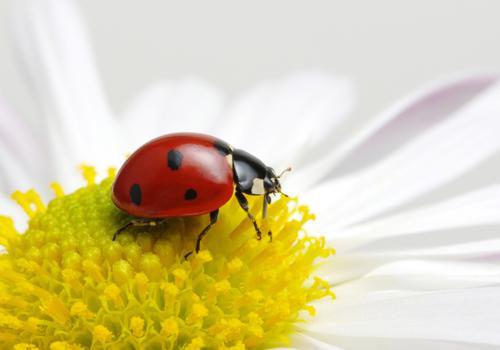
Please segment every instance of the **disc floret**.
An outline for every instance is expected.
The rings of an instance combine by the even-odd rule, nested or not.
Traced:
[[[24,234],[18,232],[10,218],[0,216],[0,243],[8,250],[0,258],[0,343],[15,349],[128,349],[132,348],[155,349],[232,349],[265,348],[286,343],[296,324],[304,318],[304,312],[314,315],[313,301],[333,294],[323,280],[311,276],[319,257],[326,257],[333,251],[325,246],[325,239],[306,236],[302,227],[312,217],[306,206],[299,205],[295,199],[281,198],[270,206],[266,224],[274,234],[272,243],[255,240],[255,232],[236,200],[231,200],[222,208],[219,220],[203,243],[201,252],[186,261],[182,256],[193,247],[200,228],[207,224],[204,217],[176,218],[155,226],[135,228],[121,235],[114,243],[111,239],[113,233],[131,218],[115,207],[110,199],[110,191],[114,176],[114,170],[100,183],[95,182],[95,170],[86,166],[83,171],[88,185],[66,196],[58,184],[52,186],[57,196],[46,206],[35,191],[16,192],[13,196],[29,215],[29,227]],[[260,221],[259,203],[251,203],[252,211]]]

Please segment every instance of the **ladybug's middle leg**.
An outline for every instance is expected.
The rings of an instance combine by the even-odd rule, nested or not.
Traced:
[[[197,237],[196,247],[195,250],[198,254],[201,248],[201,242],[203,238],[208,232],[213,225],[217,222],[219,211],[219,209],[218,209],[211,212],[210,213],[210,222]],[[187,258],[194,252],[192,251],[188,253],[183,257],[187,260]]]
[[[235,194],[235,195],[242,209],[246,212],[248,217],[252,222],[254,227],[257,234],[257,239],[260,240],[262,239],[262,234],[260,228],[259,228],[255,218],[249,211],[249,207],[248,202],[246,198],[243,193],[237,190],[236,189]]]

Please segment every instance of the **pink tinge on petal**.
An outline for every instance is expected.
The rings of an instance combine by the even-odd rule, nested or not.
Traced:
[[[407,210],[413,202],[425,195],[429,195],[473,170],[480,164],[500,151],[500,138],[498,132],[500,125],[500,84],[495,84],[487,88],[449,116],[391,153],[368,167],[339,179],[333,179],[307,192],[304,196],[312,205],[314,212],[331,223],[330,229],[344,228],[397,213],[403,208]]]
[[[366,168],[389,156],[396,150],[402,147],[451,117],[464,106],[468,104],[498,81],[499,75],[493,74],[474,74],[458,76],[437,81],[427,85],[404,98],[377,116],[369,123],[324,156],[300,171],[296,171],[290,181],[293,186],[299,188],[316,184],[320,180],[329,179],[352,173]]]
[[[483,76],[473,76],[440,86],[435,90],[424,92],[418,99],[411,101],[403,101],[387,112],[390,117],[383,126],[357,145],[343,162],[337,164],[332,175],[337,176],[358,170],[389,154],[420,134],[431,128],[438,123],[448,118],[455,112],[480,93],[499,80],[497,75],[485,75]]]

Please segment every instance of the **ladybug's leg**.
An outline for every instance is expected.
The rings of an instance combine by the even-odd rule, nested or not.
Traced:
[[[257,234],[257,239],[260,240],[262,239],[262,234],[254,216],[249,212],[249,207],[248,202],[246,198],[243,193],[237,190],[236,189],[235,194],[235,195],[239,203],[242,208],[247,214],[248,217],[252,222],[254,226],[255,230]]]
[[[167,219],[134,219],[129,222],[125,225],[117,230],[114,234],[112,240],[115,241],[119,234],[120,234],[126,230],[130,227],[135,226],[133,227],[142,226],[154,226],[165,221]]]
[[[267,212],[268,204],[272,203],[271,202],[271,198],[269,194],[265,194],[263,198],[263,208],[262,217],[264,220],[267,216]],[[270,229],[268,232],[269,242],[272,242],[272,232]]]
[[[117,230],[115,232],[113,236],[112,240],[115,241],[119,234],[126,230],[130,227],[134,225],[133,222],[133,221],[128,222],[128,223]]]
[[[262,217],[264,220],[267,216],[268,203],[269,204],[271,203],[268,201],[268,197],[270,200],[270,198],[266,193],[263,198],[263,208]]]
[[[203,238],[208,232],[212,226],[216,223],[218,218],[219,211],[217,208],[217,210],[210,212],[210,222],[197,237],[196,247],[195,250],[198,254],[201,248],[201,242]],[[194,252],[192,251],[188,253],[183,257],[187,260],[187,258]]]

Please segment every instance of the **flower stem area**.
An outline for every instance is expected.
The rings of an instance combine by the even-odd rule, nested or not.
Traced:
[[[307,236],[302,227],[312,216],[306,206],[299,205],[295,199],[279,198],[270,207],[263,231],[273,230],[273,241],[257,240],[253,226],[234,198],[221,209],[219,220],[203,241],[201,252],[185,260],[184,255],[193,249],[198,234],[208,222],[208,216],[170,219],[155,226],[135,227],[121,234],[115,242],[111,238],[115,231],[132,219],[113,205],[110,194],[115,172],[99,183],[95,183],[95,170],[87,167],[84,172],[88,185],[67,196],[58,184],[53,185],[56,196],[46,207],[34,190],[12,195],[29,216],[29,227],[24,234],[17,232],[10,217],[0,217],[0,243],[8,251],[0,257],[0,342],[2,348],[27,349],[248,349],[262,349],[286,344],[295,324],[316,313],[310,302],[333,295],[326,282],[312,275],[320,257],[326,257],[334,252],[325,246],[324,239]],[[261,197],[250,199],[252,210],[260,222]]]

